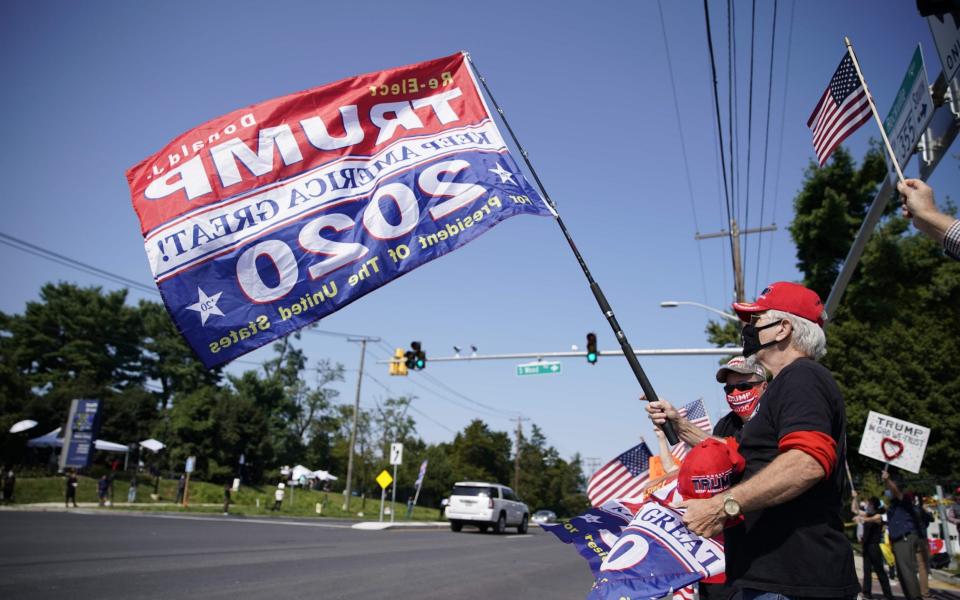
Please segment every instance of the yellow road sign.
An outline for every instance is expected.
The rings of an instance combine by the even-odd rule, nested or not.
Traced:
[[[393,482],[393,478],[387,470],[383,470],[376,478],[377,483],[381,486],[381,488],[385,489]]]

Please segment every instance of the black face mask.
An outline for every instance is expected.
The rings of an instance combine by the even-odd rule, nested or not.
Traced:
[[[759,334],[760,331],[780,324],[783,321],[776,321],[758,328],[752,322],[744,325],[741,335],[742,339],[743,353],[743,357],[749,357],[755,354],[760,350],[776,344],[779,342],[775,339],[765,344],[761,344]]]

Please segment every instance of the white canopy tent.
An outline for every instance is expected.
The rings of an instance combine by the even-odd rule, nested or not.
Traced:
[[[144,448],[154,453],[156,453],[160,451],[166,447],[166,445],[155,439],[152,438],[139,442],[140,447]]]
[[[59,448],[63,446],[62,427],[56,429],[36,438],[32,438],[27,443],[27,447],[54,447]],[[127,453],[129,449],[126,445],[99,439],[94,441],[94,445],[97,450],[120,453]]]
[[[330,481],[338,479],[325,470],[312,470],[302,465],[297,465],[291,469],[289,475],[291,482],[295,485],[299,485],[301,478],[307,480],[311,480],[315,479],[321,481]]]

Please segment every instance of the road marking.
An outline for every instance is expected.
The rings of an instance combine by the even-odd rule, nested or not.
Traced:
[[[275,525],[346,529],[352,525],[287,521],[268,519],[222,518],[185,515],[129,513],[90,511],[76,510],[68,514],[89,515],[95,516],[104,515],[138,517],[164,519],[206,521],[225,523],[244,523]]]
[[[516,534],[514,535],[508,535],[504,536],[506,540],[507,539],[511,539],[520,538],[532,537],[532,534]]]

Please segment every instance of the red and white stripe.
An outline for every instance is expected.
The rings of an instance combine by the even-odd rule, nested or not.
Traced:
[[[587,494],[592,506],[599,506],[608,500],[615,498],[628,498],[640,495],[646,482],[649,478],[649,469],[635,478],[620,462],[615,460],[607,465],[592,476],[588,484]]]
[[[871,115],[871,111],[866,92],[861,86],[856,92],[852,94],[839,106],[831,99],[829,89],[825,92],[807,125],[813,132],[813,142],[820,166],[824,165],[832,152],[841,142],[869,119]]]

